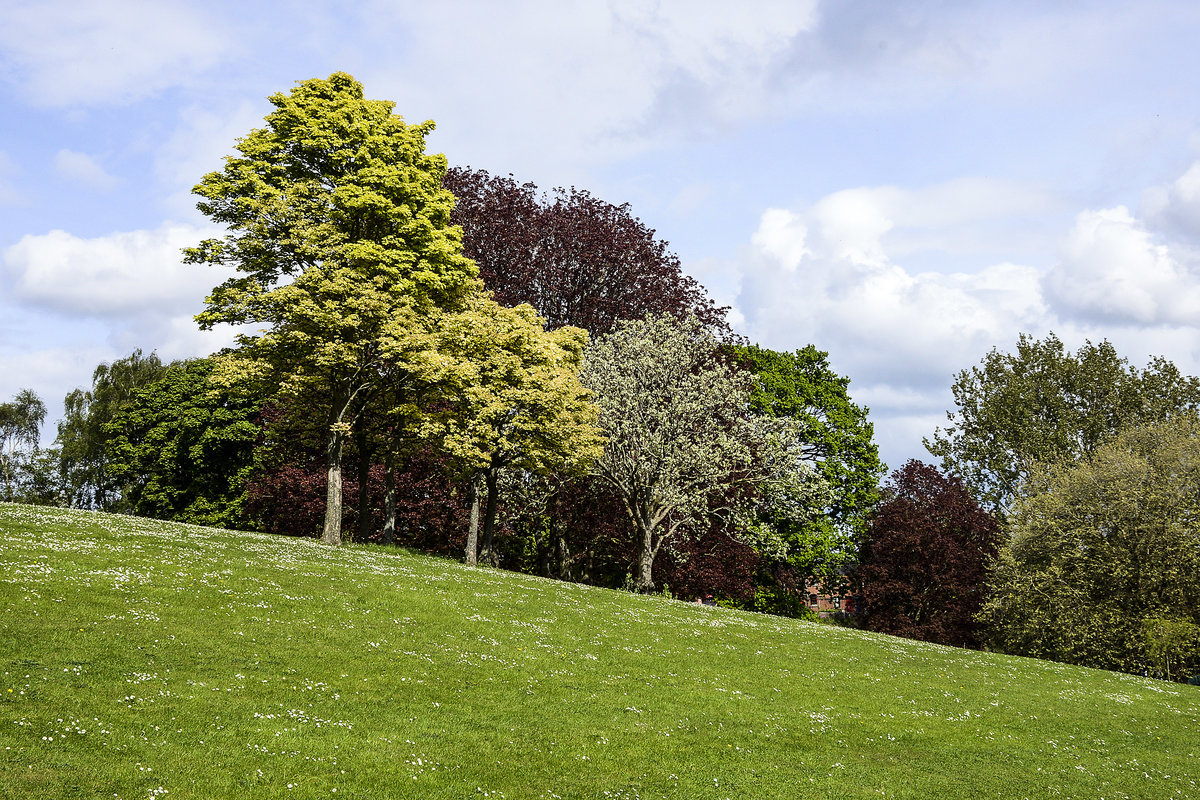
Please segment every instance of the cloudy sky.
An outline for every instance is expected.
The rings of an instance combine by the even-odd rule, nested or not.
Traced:
[[[1176,2],[751,1],[653,0],[237,3],[224,0],[5,0],[0,15],[0,402],[26,386],[40,393],[57,417],[66,391],[89,384],[93,367],[139,347],[168,359],[210,352],[228,341],[228,332],[200,333],[192,320],[221,273],[180,263],[179,249],[212,233],[189,189],[269,112],[266,96],[309,78],[347,70],[411,121],[436,120],[431,146],[451,161],[550,186],[571,184],[632,208],[666,240],[751,339],[778,350],[817,344],[870,410],[884,457],[893,467],[926,454],[920,441],[945,420],[953,376],[995,348],[1012,349],[1019,333],[1056,332],[1071,346],[1107,338],[1136,365],[1161,354],[1195,375],[1200,367],[1200,3]]]

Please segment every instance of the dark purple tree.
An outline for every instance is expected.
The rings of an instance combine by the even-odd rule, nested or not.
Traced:
[[[973,647],[978,644],[975,616],[981,608],[986,564],[999,545],[999,528],[995,519],[979,507],[958,478],[944,476],[933,467],[913,459],[892,475],[884,489],[883,501],[869,521],[860,553],[857,576],[864,608],[862,622],[868,629],[900,636],[950,645]]]
[[[679,259],[655,233],[632,214],[629,204],[610,205],[583,190],[558,188],[547,196],[531,183],[519,183],[511,176],[493,176],[485,171],[458,167],[449,169],[443,183],[457,198],[450,220],[463,228],[464,253],[479,266],[480,277],[502,305],[530,304],[545,318],[550,329],[571,325],[586,329],[594,337],[608,332],[619,319],[639,319],[651,313],[680,317],[692,311],[715,332],[726,332],[725,309],[715,306],[697,280],[683,273]]]

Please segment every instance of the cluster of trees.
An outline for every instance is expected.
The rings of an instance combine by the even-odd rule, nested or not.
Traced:
[[[236,155],[196,186],[200,209],[229,232],[184,251],[188,262],[233,266],[237,275],[214,289],[198,319],[203,328],[230,322],[259,329],[217,356],[166,364],[139,351],[96,370],[91,388],[70,394],[54,452],[58,503],[166,518],[319,537],[333,546],[348,538],[400,544],[505,567],[605,585],[721,596],[731,602],[783,612],[801,609],[808,579],[823,573],[841,575],[852,558],[882,470],[865,410],[850,402],[847,382],[815,347],[784,354],[744,344],[730,334],[723,315],[667,248],[631,211],[574,189],[543,194],[534,185],[448,165],[423,147],[433,123],[407,125],[386,102],[368,100],[351,77],[339,73],[274,96],[266,125],[238,141]]]
[[[735,338],[717,308],[660,239],[629,211],[574,189],[541,193],[535,185],[448,164],[424,149],[431,122],[411,126],[341,73],[274,95],[266,124],[238,141],[236,154],[198,184],[199,208],[229,233],[185,250],[188,262],[231,266],[237,275],[214,289],[197,319],[204,328],[228,323],[257,328],[217,355],[167,364],[141,351],[96,369],[91,387],[68,394],[54,449],[36,447],[45,408],[31,391],[0,405],[0,476],[5,497],[319,538],[331,546],[353,537],[464,557],[466,561],[645,592],[668,588],[680,595],[712,594],[744,607],[784,614],[807,613],[810,583],[856,589],[863,626],[899,635],[1117,669],[1187,675],[1200,668],[1200,421],[1200,383],[1161,358],[1135,369],[1106,342],[1069,353],[1056,337],[1021,337],[1014,353],[992,352],[953,383],[956,410],[925,444],[942,468],[910,461],[880,487],[883,472],[867,415],[816,347],[779,353]]]
[[[1121,358],[1110,343],[1086,343],[1073,354],[1052,334],[1040,340],[1022,334],[1013,353],[991,351],[978,366],[959,373],[953,387],[957,410],[925,445],[941,462],[946,474],[914,461],[894,476],[870,521],[861,554],[859,570],[867,627],[908,636],[1102,668],[1183,677],[1200,672],[1200,425],[1200,382],[1159,357],[1140,370]]]

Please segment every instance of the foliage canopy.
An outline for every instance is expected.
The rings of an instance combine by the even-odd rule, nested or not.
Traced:
[[[1000,551],[990,578],[990,594],[982,614],[993,646],[1006,652],[1101,668],[1140,672],[1154,663],[1142,631],[1145,619],[1173,619],[1200,624],[1200,449],[1200,423],[1190,417],[1128,429],[1078,463],[1038,469],[1031,475],[1029,494],[1016,503],[1010,520],[1011,536]]]
[[[305,398],[327,410],[327,515],[322,541],[341,543],[341,459],[343,443],[368,398],[394,370],[421,371],[431,356],[427,343],[439,311],[456,307],[478,287],[475,267],[461,252],[460,232],[448,220],[454,198],[440,185],[446,168],[445,157],[423,152],[433,122],[409,126],[394,112],[392,102],[365,99],[361,85],[347,74],[337,72],[324,80],[307,80],[287,94],[275,93],[266,125],[241,138],[223,170],[207,174],[194,190],[202,199],[197,208],[231,232],[222,239],[209,239],[185,251],[188,262],[231,265],[241,273],[215,288],[198,320],[205,329],[219,323],[254,323],[267,326],[261,335],[240,335],[240,350],[223,365],[230,375],[259,377],[287,394]]]
[[[993,348],[980,365],[959,373],[952,387],[957,412],[948,412],[949,425],[924,442],[930,453],[941,458],[944,470],[961,477],[974,496],[988,509],[1003,515],[1017,496],[1021,483],[1029,477],[1035,464],[1079,460],[1124,427],[1162,420],[1200,404],[1200,380],[1182,375],[1172,362],[1155,357],[1143,371],[1130,365],[1109,342],[1086,343],[1075,353],[1067,352],[1062,342],[1052,333],[1041,341],[1022,333],[1015,353],[1002,353]]]

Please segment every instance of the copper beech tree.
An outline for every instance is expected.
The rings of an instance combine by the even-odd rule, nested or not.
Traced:
[[[519,183],[510,176],[493,176],[483,170],[455,167],[448,170],[444,184],[457,198],[451,219],[463,229],[464,253],[478,264],[481,279],[502,305],[530,304],[544,320],[548,329],[570,326],[586,329],[593,338],[609,332],[617,321],[664,314],[680,319],[691,312],[711,329],[724,330],[724,310],[715,306],[697,281],[683,272],[680,260],[656,234],[632,214],[629,204],[613,205],[583,190],[559,188],[545,195],[532,183]]]
[[[979,643],[975,617],[983,603],[986,564],[999,545],[999,527],[994,518],[979,507],[958,478],[945,476],[933,467],[913,459],[892,475],[884,489],[883,500],[869,522],[860,553],[857,576],[864,608],[863,623],[868,629],[914,639],[959,646],[974,646]]]

